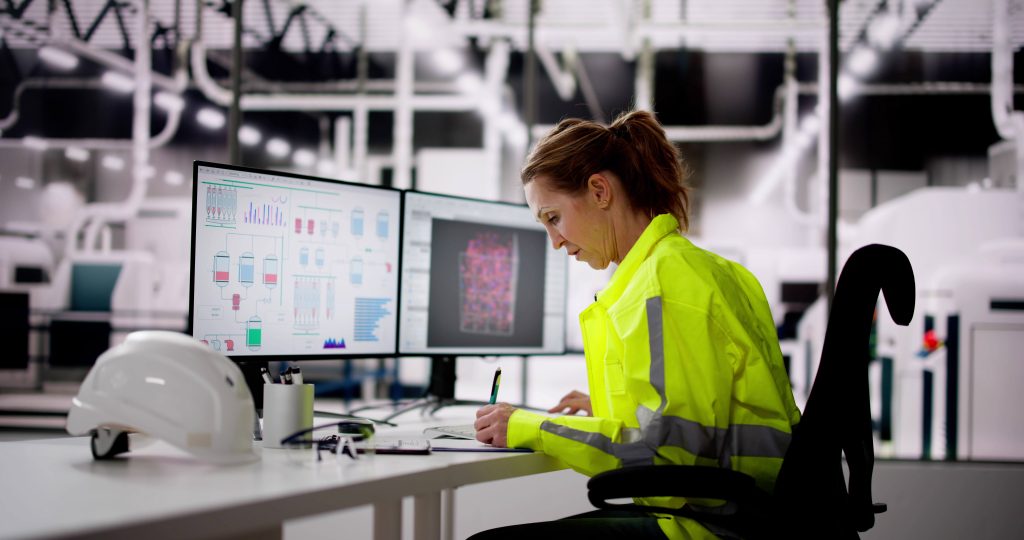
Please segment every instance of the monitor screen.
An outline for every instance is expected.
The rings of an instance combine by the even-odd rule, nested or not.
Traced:
[[[194,166],[190,324],[193,336],[233,359],[256,357],[313,358],[378,355],[392,355],[396,352],[399,238],[401,193],[395,190],[272,171],[196,162]]]
[[[526,206],[411,192],[406,192],[403,212],[402,285],[400,316],[399,352],[405,354],[562,354],[565,349],[565,320],[567,277],[567,257],[549,248],[545,231]]]

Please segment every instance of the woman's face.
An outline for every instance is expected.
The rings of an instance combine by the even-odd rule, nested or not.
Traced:
[[[568,254],[596,269],[605,269],[614,258],[614,239],[610,229],[607,213],[602,206],[600,195],[596,196],[592,188],[579,195],[572,195],[551,189],[546,177],[539,175],[524,186],[525,195],[528,205],[539,222],[543,224],[550,238],[554,249],[565,248]]]

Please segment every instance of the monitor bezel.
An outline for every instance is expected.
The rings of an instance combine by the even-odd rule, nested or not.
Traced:
[[[397,277],[397,289],[395,299],[395,338],[390,351],[369,353],[337,353],[314,355],[303,354],[245,355],[224,355],[236,363],[252,363],[282,361],[296,361],[337,360],[367,358],[397,357],[400,329],[402,250],[404,229],[402,225],[404,213],[404,191],[388,186],[374,185],[271,169],[257,168],[199,160],[194,160],[192,171],[192,215],[191,230],[189,304],[187,323],[187,334],[195,338],[193,325],[195,293],[194,289],[196,280],[195,272],[198,190],[198,168],[202,166],[227,169],[250,173],[279,175],[298,179],[318,181],[345,186],[364,188],[397,193],[399,197],[398,236],[398,249],[396,265]]]
[[[435,351],[403,352],[400,345],[403,325],[402,316],[401,289],[403,289],[404,271],[404,266],[400,266],[399,285],[400,290],[398,312],[398,331],[396,335],[396,347],[397,355],[403,357],[508,357],[561,356],[567,353],[567,337],[566,333],[567,325],[563,324],[563,328],[561,341],[562,347],[560,351],[530,351],[522,350],[514,352],[499,352],[491,351],[483,352],[471,349],[455,351]],[[439,198],[459,200],[470,202],[493,204],[529,209],[528,204],[478,198],[412,189],[402,190],[402,214],[400,222],[401,232],[399,236],[401,243],[399,252],[404,253],[404,241],[406,200],[409,195],[425,195]],[[566,311],[568,304],[568,270],[564,277],[563,290],[567,291],[563,299],[563,316],[568,317]]]

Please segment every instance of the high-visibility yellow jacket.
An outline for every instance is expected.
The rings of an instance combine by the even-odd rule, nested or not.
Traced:
[[[522,410],[513,412],[507,430],[508,446],[530,448],[558,458],[577,471],[589,476],[622,466],[652,464],[693,464],[728,467],[753,476],[761,488],[771,491],[799,415],[781,356],[775,327],[764,293],[755,277],[743,267],[693,245],[678,232],[678,221],[669,214],[656,216],[620,264],[606,288],[580,316],[594,417],[566,416],[551,418]],[[660,526],[669,538],[714,538],[708,530],[690,519],[659,519]],[[638,503],[678,507],[686,502],[680,498],[637,499]]]

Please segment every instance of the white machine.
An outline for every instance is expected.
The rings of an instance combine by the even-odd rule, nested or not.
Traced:
[[[1024,458],[1024,423],[1012,421],[1006,412],[1014,410],[1019,393],[1008,387],[1022,375],[1018,352],[1024,344],[1024,310],[1018,309],[1023,298],[1020,238],[1015,238],[1020,202],[1013,190],[945,187],[922,188],[869,210],[840,247],[840,268],[846,255],[862,245],[881,242],[904,250],[912,264],[917,284],[917,311],[909,327],[898,327],[880,316],[876,338],[876,359],[871,368],[872,408],[879,439],[878,455],[903,458],[1012,459]],[[799,324],[799,341],[813,361],[818,360],[827,317],[823,300],[811,307]],[[955,369],[948,370],[950,349],[948,320],[958,316]],[[932,330],[948,346],[926,354],[924,344],[926,330]]]
[[[97,459],[106,459],[129,450],[128,433],[138,432],[163,440],[206,461],[223,464],[247,462],[258,459],[252,448],[252,431],[255,414],[253,400],[240,369],[230,360],[186,335],[163,331],[145,331],[129,334],[124,343],[109,350],[100,357],[84,381],[68,415],[67,430],[72,435],[91,435],[93,456]]]

